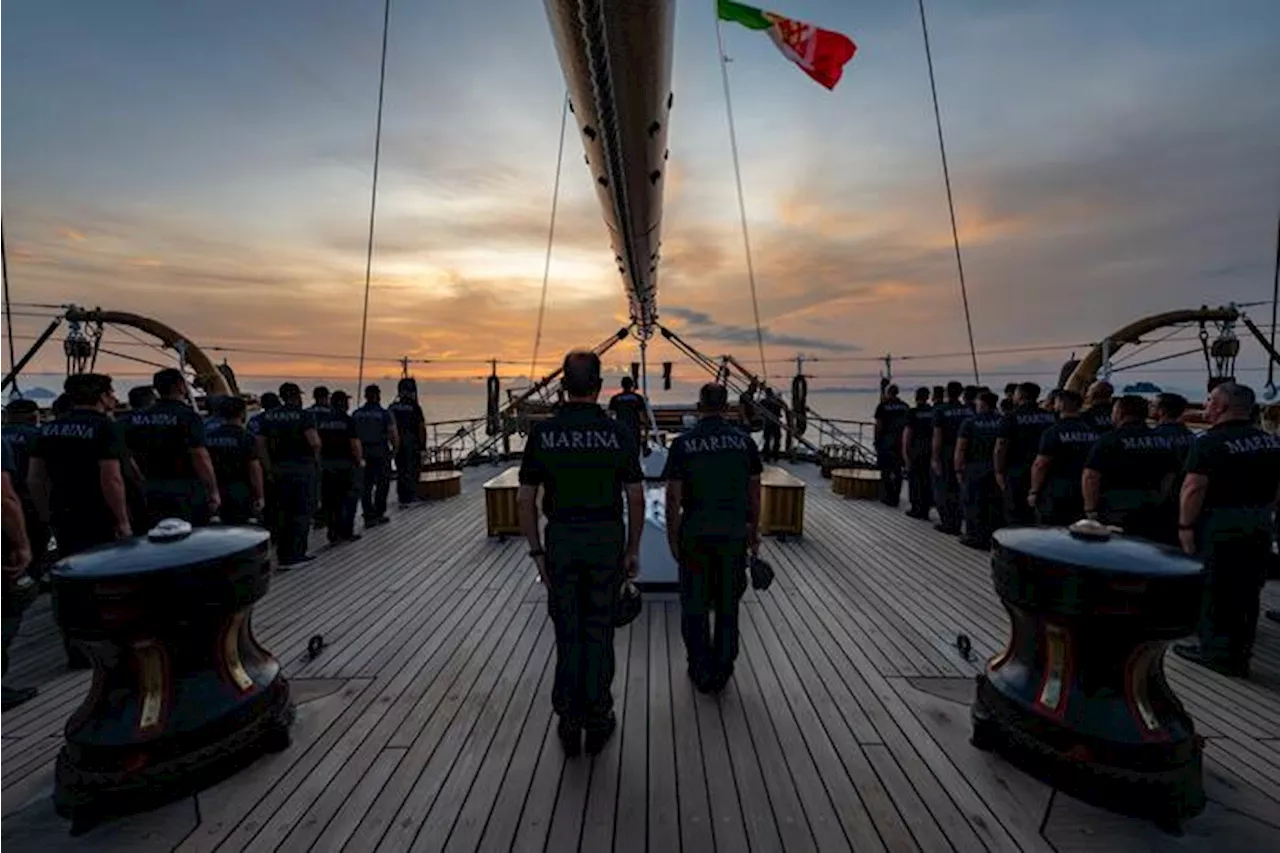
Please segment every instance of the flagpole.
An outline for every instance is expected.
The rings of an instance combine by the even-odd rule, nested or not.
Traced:
[[[757,340],[762,371],[761,380],[767,385],[768,375],[751,249],[740,164],[727,68],[728,59],[724,50],[719,13],[719,6],[717,0],[711,0],[715,13],[715,26],[719,61],[725,98],[728,127],[746,263],[753,308]]]
[[[932,101],[949,212],[955,256],[975,383],[980,382],[980,378],[964,270],[953,195],[940,112],[936,81],[924,4],[924,0],[917,0],[918,4],[932,96]]]

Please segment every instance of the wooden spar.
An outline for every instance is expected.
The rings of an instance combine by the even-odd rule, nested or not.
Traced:
[[[1139,343],[1141,336],[1161,328],[1192,322],[1234,322],[1239,319],[1240,313],[1236,308],[1228,306],[1217,308],[1182,309],[1149,316],[1133,322],[1116,331],[1094,346],[1075,368],[1063,386],[1067,389],[1083,394],[1096,378],[1104,358],[1104,347],[1109,347],[1109,356],[1114,357],[1117,350],[1124,345]]]
[[[132,313],[116,311],[90,310],[73,307],[66,312],[66,319],[73,322],[108,323],[131,327],[157,338],[166,346],[176,350],[181,343],[186,362],[192,366],[196,373],[195,385],[210,395],[229,395],[238,393],[238,389],[232,388],[226,378],[207,355],[192,341],[165,324],[153,319]]]

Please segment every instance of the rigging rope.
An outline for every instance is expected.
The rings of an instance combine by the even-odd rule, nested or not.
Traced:
[[[1272,310],[1270,334],[1270,348],[1275,351],[1277,320],[1277,303],[1280,299],[1280,217],[1277,217],[1277,224],[1276,261],[1273,276],[1273,289]],[[1274,378],[1274,366],[1275,360],[1271,359],[1268,364],[1268,376],[1266,388],[1273,396],[1276,389]]]
[[[535,379],[545,311],[558,205],[558,198],[561,179],[566,132],[570,101],[566,90],[562,108],[562,118],[559,137],[557,160],[555,173],[543,277],[534,344],[529,376],[531,382]]]
[[[918,0],[918,4],[932,96],[932,100],[947,198],[953,242],[975,383],[980,382],[980,378],[968,297],[956,217],[954,201],[939,105],[935,75],[924,4],[924,0]]]
[[[363,383],[363,374],[366,348],[372,264],[374,246],[378,179],[381,141],[389,26],[390,0],[384,0],[384,16],[381,46],[380,69],[375,130],[375,147],[373,160],[369,225],[360,345],[360,351],[357,384],[357,394]]]
[[[746,264],[752,302],[753,312],[762,373],[766,373],[767,369],[757,292],[752,259],[739,156],[727,68],[728,58],[725,54],[719,16],[717,7],[715,26],[719,60],[726,106],[726,111],[733,165],[744,246]]]
[[[6,327],[6,334],[8,338],[9,362],[10,370],[16,363],[16,356],[12,320],[12,308],[7,271],[7,248],[4,241],[3,226],[0,222],[0,276],[2,276],[3,296]],[[1273,320],[1273,338],[1274,336],[1274,318]],[[15,392],[17,387],[15,382]]]

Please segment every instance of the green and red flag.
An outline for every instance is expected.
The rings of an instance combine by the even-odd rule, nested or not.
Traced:
[[[851,39],[840,33],[819,28],[811,24],[728,0],[718,0],[718,19],[739,23],[749,29],[766,31],[782,53],[813,79],[828,89],[833,89],[842,76],[843,67],[854,55],[857,48]]]

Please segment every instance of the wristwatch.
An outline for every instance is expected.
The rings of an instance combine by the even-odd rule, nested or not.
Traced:
[[[535,559],[540,557],[544,557],[546,553],[544,549],[540,548],[533,548],[528,553],[529,557]]]

